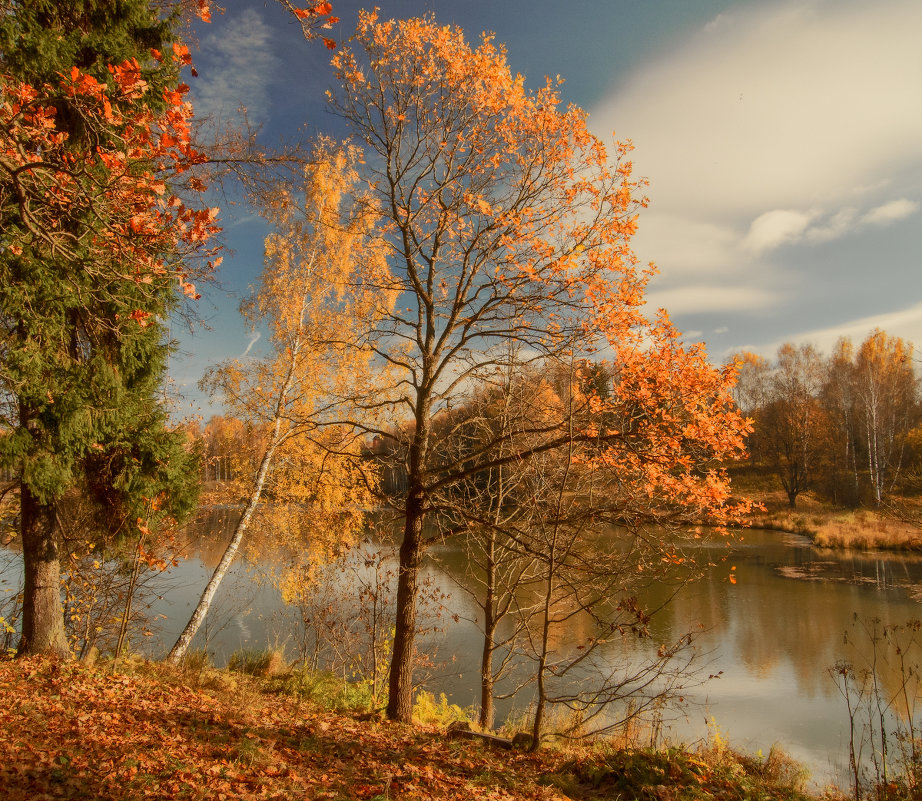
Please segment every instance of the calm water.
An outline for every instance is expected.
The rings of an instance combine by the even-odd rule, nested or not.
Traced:
[[[793,756],[809,764],[817,784],[841,775],[847,755],[846,710],[828,670],[840,659],[852,656],[842,640],[855,615],[887,625],[922,617],[922,609],[915,599],[922,584],[922,558],[879,554],[849,554],[813,549],[804,538],[772,532],[748,531],[739,542],[702,544],[716,563],[705,580],[685,587],[652,627],[654,638],[671,641],[699,623],[705,628],[696,643],[701,655],[707,655],[706,673],[721,675],[690,692],[682,717],[668,725],[674,740],[689,742],[705,738],[713,725],[736,746],[765,752],[778,742]],[[255,570],[238,564],[223,584],[196,647],[206,647],[219,664],[240,647],[260,648],[269,643],[292,644],[292,613],[282,605],[280,593]],[[428,688],[463,706],[474,704],[478,696],[479,637],[472,605],[450,576],[458,570],[459,554],[444,546],[436,550],[427,570],[434,584],[449,594],[440,634],[428,636],[421,645],[438,651]],[[164,596],[152,610],[161,617],[157,636],[143,642],[150,656],[159,657],[178,635],[221,552],[231,522],[215,520],[214,530],[195,555],[162,576]],[[0,578],[10,584],[12,564]],[[729,583],[730,567],[735,566],[736,584]]]

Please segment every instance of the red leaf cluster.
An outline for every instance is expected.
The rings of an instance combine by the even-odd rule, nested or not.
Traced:
[[[174,181],[204,159],[191,145],[190,124],[193,109],[186,99],[188,88],[184,83],[164,93],[165,111],[155,115],[145,97],[152,89],[142,75],[137,59],[110,66],[111,83],[102,82],[74,67],[56,83],[35,87],[0,74],[0,189],[10,206],[4,210],[20,224],[8,234],[6,245],[16,255],[27,253],[41,259],[49,255],[88,265],[107,277],[151,285],[155,277],[174,276],[187,296],[196,294],[188,278],[189,255],[212,256],[208,243],[217,234],[216,210],[191,207],[177,195],[168,193],[165,179]],[[70,115],[81,118],[80,141],[57,118],[65,100]],[[189,62],[189,48],[175,44],[170,58],[181,65]],[[142,316],[130,315],[137,323],[145,322]],[[199,182],[192,192],[206,188]]]
[[[310,39],[317,37],[319,30],[328,29],[340,21],[338,17],[333,16],[333,3],[325,1],[314,3],[305,8],[298,7],[290,0],[280,0],[281,4],[296,18],[301,25],[305,38]],[[323,36],[319,36],[328,49],[335,50],[337,46],[336,40]]]

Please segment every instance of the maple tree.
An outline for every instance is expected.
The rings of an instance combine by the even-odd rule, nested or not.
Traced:
[[[252,447],[239,455],[234,492],[247,503],[235,531],[187,626],[169,653],[170,661],[180,661],[207,613],[211,600],[251,525],[262,525],[277,540],[287,537],[309,551],[307,561],[315,567],[348,545],[364,519],[362,509],[368,506],[367,494],[374,484],[371,468],[360,461],[360,442],[351,427],[335,424],[357,383],[369,384],[369,353],[346,345],[355,339],[350,332],[386,310],[379,288],[387,279],[387,269],[375,229],[377,215],[355,190],[357,150],[320,140],[299,184],[278,186],[261,198],[261,211],[274,229],[265,241],[265,263],[258,286],[240,308],[250,326],[268,328],[270,347],[267,356],[231,360],[209,371],[202,384],[222,398],[228,410],[247,426]],[[259,504],[264,492],[270,496],[272,504]]]
[[[553,81],[532,92],[507,67],[504,51],[486,35],[477,47],[469,46],[459,28],[438,26],[431,18],[379,21],[375,13],[362,13],[352,47],[340,50],[333,59],[342,88],[330,101],[368,152],[364,175],[388,222],[384,230],[392,272],[386,288],[396,299],[394,307],[364,336],[393,377],[390,391],[368,399],[368,407],[391,410],[393,425],[374,430],[404,462],[407,491],[397,504],[402,514],[395,635],[389,682],[388,716],[406,722],[411,714],[415,619],[420,561],[430,539],[424,525],[439,513],[439,493],[469,475],[581,441],[624,442],[622,449],[597,448],[594,461],[619,460],[629,487],[647,497],[660,495],[665,505],[694,507],[703,515],[720,512],[728,498],[725,476],[712,469],[721,456],[739,451],[744,423],[729,401],[732,376],[712,369],[701,352],[683,349],[665,317],[649,324],[640,311],[649,270],[639,268],[629,246],[642,200],[628,160],[630,145],[616,144],[613,154],[587,130],[585,113],[575,106],[562,107]],[[562,428],[558,421],[535,431],[528,446],[505,453],[500,446],[508,437],[496,436],[461,463],[441,459],[434,421],[504,362],[509,342],[536,361],[565,353],[585,356],[604,346],[613,350],[619,370],[614,396],[635,400],[624,429]]]
[[[560,428],[572,433],[564,447],[543,451],[530,461],[524,504],[528,510],[525,524],[514,533],[515,546],[534,560],[531,575],[523,590],[534,601],[517,609],[529,633],[517,648],[534,666],[528,682],[534,684],[532,746],[537,748],[546,732],[548,708],[562,705],[573,712],[581,734],[598,734],[681,696],[691,680],[693,630],[668,641],[626,656],[627,642],[651,639],[651,620],[666,607],[679,586],[701,575],[695,560],[701,525],[739,524],[750,507],[746,502],[730,504],[728,478],[719,465],[741,455],[747,425],[732,407],[731,393],[734,371],[712,369],[701,346],[684,348],[669,323],[663,319],[646,329],[655,346],[645,351],[624,351],[607,365],[560,358],[551,373]],[[644,603],[639,600],[642,588],[658,588]],[[561,638],[577,643],[562,649]],[[575,736],[573,728],[559,733]]]
[[[189,134],[190,108],[178,72],[190,59],[188,49],[174,38],[175,18],[162,17],[146,2],[49,4],[23,1],[11,3],[0,20],[0,242],[0,320],[3,332],[2,386],[6,435],[0,441],[0,462],[19,473],[21,530],[25,577],[20,652],[67,652],[61,609],[57,506],[69,490],[81,491],[101,504],[104,517],[120,526],[141,516],[154,499],[163,514],[187,512],[194,501],[195,470],[182,433],[171,429],[158,396],[166,359],[164,319],[181,295],[196,296],[194,277],[208,271],[217,210],[191,205],[171,192],[165,177],[183,173],[199,160]]]
[[[439,448],[454,447],[448,458],[465,465],[487,442],[502,436],[501,456],[507,452],[518,457],[469,474],[433,498],[440,512],[434,524],[442,535],[462,533],[467,564],[460,586],[477,604],[482,637],[480,725],[491,728],[495,698],[508,698],[529,687],[533,747],[547,734],[548,707],[564,705],[574,712],[584,735],[619,725],[680,695],[690,664],[692,633],[623,658],[622,647],[650,637],[650,620],[665,607],[661,597],[650,605],[637,600],[644,587],[668,588],[666,598],[699,573],[683,544],[700,536],[687,524],[699,522],[698,513],[658,492],[620,463],[626,459],[615,451],[653,444],[644,437],[619,443],[601,433],[590,439],[574,435],[595,426],[623,424],[639,410],[629,394],[617,400],[612,390],[612,365],[564,358],[498,374],[472,400],[436,419],[437,429],[449,428],[452,434]],[[574,433],[562,446],[544,450],[535,447],[547,431]],[[696,471],[707,471],[711,456],[687,451]],[[612,705],[620,707],[614,718],[607,713]],[[574,737],[573,730],[555,732]]]

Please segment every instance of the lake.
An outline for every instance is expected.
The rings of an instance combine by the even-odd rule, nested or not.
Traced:
[[[650,626],[655,640],[672,641],[699,623],[704,627],[695,645],[706,661],[705,673],[720,676],[688,692],[681,716],[667,724],[670,740],[692,743],[718,731],[736,747],[766,753],[774,742],[810,767],[816,785],[837,777],[843,782],[848,750],[846,707],[829,671],[839,659],[856,657],[844,643],[846,630],[854,633],[854,615],[865,621],[879,619],[882,625],[901,624],[922,615],[917,601],[922,587],[922,558],[897,554],[836,552],[814,549],[804,537],[752,529],[733,541],[702,542],[703,554],[714,563],[703,580],[684,587],[666,611]],[[225,580],[195,647],[205,647],[219,665],[235,650],[281,643],[296,651],[298,615],[282,603],[279,590],[257,570],[240,563]],[[433,588],[444,594],[439,632],[422,637],[422,649],[438,650],[426,688],[466,707],[478,700],[480,641],[472,603],[456,586],[460,553],[449,546],[438,546],[425,570]],[[162,618],[156,636],[131,646],[159,658],[182,628],[210,572],[219,559],[233,520],[228,515],[213,517],[212,532],[193,555],[157,579],[163,595],[151,611]],[[351,574],[341,573],[338,581],[367,581],[369,568],[360,566]],[[7,552],[7,572],[0,580],[10,582],[13,565]],[[509,711],[509,704],[497,706],[500,716]]]

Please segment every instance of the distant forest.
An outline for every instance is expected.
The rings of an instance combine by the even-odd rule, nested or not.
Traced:
[[[885,505],[896,496],[914,496],[922,493],[922,406],[912,344],[875,329],[858,347],[843,337],[828,356],[811,345],[783,344],[772,361],[748,352],[735,355],[728,364],[739,370],[734,396],[739,409],[753,423],[747,439],[748,458],[734,469],[763,476],[785,492],[793,509],[800,495],[809,490],[833,504],[848,507]],[[247,438],[254,436],[240,420],[216,415],[203,426],[190,432],[203,443],[205,481],[230,481],[236,477]],[[386,491],[399,492],[404,483],[396,464],[387,464],[382,475]],[[613,372],[612,365],[602,365],[599,370]]]
[[[749,452],[747,467],[776,477],[792,508],[800,494],[809,490],[840,506],[885,505],[898,496],[917,495],[922,489],[922,409],[911,344],[875,329],[857,349],[849,339],[840,339],[828,357],[810,345],[783,344],[773,362],[750,353],[738,354],[733,360],[740,370],[734,395],[740,409],[753,423],[747,441]]]

